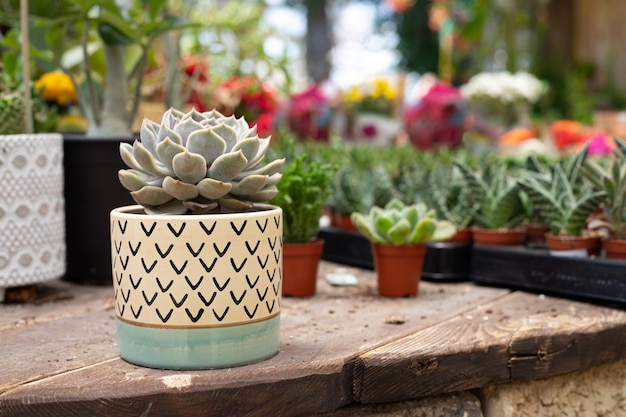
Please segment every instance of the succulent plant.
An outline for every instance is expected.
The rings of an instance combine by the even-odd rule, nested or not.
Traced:
[[[6,135],[23,133],[26,131],[25,120],[25,106],[23,96],[17,91],[9,92],[0,91],[0,134]]]
[[[456,233],[456,227],[448,221],[436,219],[435,209],[429,209],[423,202],[411,205],[405,205],[401,200],[394,198],[386,204],[384,208],[373,206],[367,214],[353,212],[351,217],[356,227],[372,242],[397,245],[412,245],[425,243],[429,241],[439,241],[448,239]]]
[[[120,143],[121,158],[130,169],[120,170],[118,175],[121,183],[129,191],[136,202],[144,207],[147,214],[176,214],[217,212],[224,209],[231,211],[246,211],[252,208],[254,203],[270,201],[278,192],[276,185],[281,177],[280,171],[286,159],[277,159],[260,167],[270,143],[270,138],[259,138],[255,127],[250,127],[244,118],[227,117],[215,110],[201,113],[193,109],[187,113],[171,108],[164,113],[160,124],[147,119],[142,122],[139,139],[132,144]]]

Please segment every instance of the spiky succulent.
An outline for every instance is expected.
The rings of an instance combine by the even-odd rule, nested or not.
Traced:
[[[25,120],[25,109],[24,100],[21,94],[16,91],[10,92],[0,91],[0,134],[5,134],[3,135],[24,133],[26,131]]]
[[[120,170],[118,175],[121,183],[129,191],[136,202],[144,207],[148,214],[168,214],[205,213],[224,209],[232,211],[247,211],[255,203],[268,201],[278,193],[276,186],[281,177],[280,170],[286,160],[278,159],[260,167],[270,143],[270,138],[259,138],[255,127],[250,127],[244,118],[227,117],[215,110],[202,113],[193,109],[187,113],[174,109],[168,109],[164,114],[160,124],[147,119],[142,122],[139,139],[132,144],[120,143],[121,158],[130,169]]]

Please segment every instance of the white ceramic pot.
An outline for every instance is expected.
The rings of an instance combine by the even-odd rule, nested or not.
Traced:
[[[168,369],[196,369],[230,367],[269,358],[278,352],[282,273],[282,209],[269,205],[259,205],[258,209],[243,213],[192,215],[146,215],[140,206],[130,206],[114,209],[111,213],[112,262],[119,349],[122,358],[138,365]]]
[[[59,278],[65,273],[66,263],[64,196],[63,191],[63,142],[61,134],[23,134],[0,136],[0,227],[0,302],[4,299],[5,289],[38,283]]]
[[[400,121],[388,116],[372,113],[360,113],[355,116],[353,129],[355,140],[359,142],[363,142],[381,145],[388,145],[393,144],[402,127]]]

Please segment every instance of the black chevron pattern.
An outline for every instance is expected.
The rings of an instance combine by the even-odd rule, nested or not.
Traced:
[[[260,320],[275,315],[280,309],[280,281],[282,265],[282,224],[280,215],[266,215],[258,219],[250,220],[240,218],[222,223],[218,220],[185,221],[152,219],[148,216],[138,222],[125,219],[112,222],[111,250],[115,291],[115,306],[118,317],[131,321],[144,322],[149,326],[209,326]]]

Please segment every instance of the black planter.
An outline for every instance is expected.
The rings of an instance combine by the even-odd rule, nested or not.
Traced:
[[[427,249],[422,270],[422,278],[426,280],[437,281],[459,281],[469,279],[469,274],[471,266],[472,244],[464,243],[431,242],[427,244]]]
[[[109,214],[113,208],[131,204],[135,204],[128,191],[120,185],[117,174],[119,169],[126,168],[119,154],[119,145],[122,141],[131,143],[133,138],[88,138],[83,135],[65,135],[64,142],[65,202],[67,258],[67,272],[63,279],[83,284],[106,285],[112,284],[111,254],[110,247]]]

